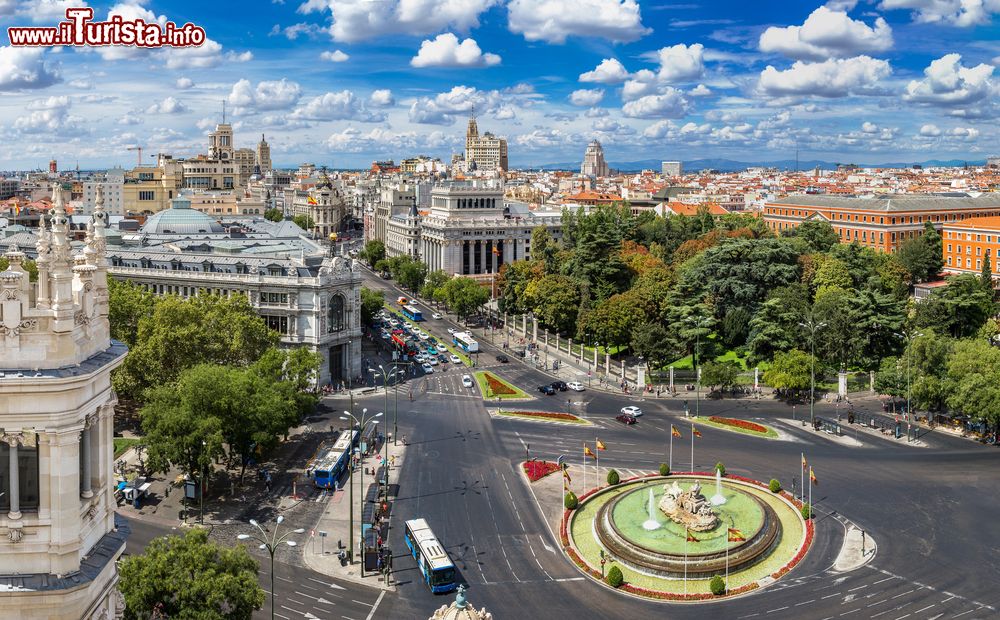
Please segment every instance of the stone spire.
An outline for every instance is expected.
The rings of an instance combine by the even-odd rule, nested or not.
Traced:
[[[43,310],[49,309],[50,305],[49,274],[49,267],[51,262],[50,247],[50,232],[45,222],[45,218],[41,217],[39,223],[39,233],[36,245],[37,256],[36,263],[38,270],[38,289],[36,303],[36,307]]]
[[[53,185],[53,206],[50,212],[51,228],[51,261],[50,268],[52,307],[57,311],[72,306],[71,283],[72,274],[71,270],[72,266],[68,233],[68,219],[66,215],[64,202],[60,185],[57,183]]]

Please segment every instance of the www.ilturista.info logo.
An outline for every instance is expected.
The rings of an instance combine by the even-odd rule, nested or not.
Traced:
[[[144,47],[200,47],[206,39],[204,28],[189,23],[179,26],[173,22],[166,22],[162,27],[157,23],[148,23],[142,19],[126,20],[118,15],[111,16],[106,22],[93,22],[93,8],[67,8],[65,14],[67,19],[54,27],[7,27],[8,35],[12,46],[40,47],[45,46],[109,46],[114,45]]]

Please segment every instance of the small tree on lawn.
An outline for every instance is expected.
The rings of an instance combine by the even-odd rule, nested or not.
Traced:
[[[723,577],[719,575],[714,575],[710,581],[709,587],[713,595],[720,596],[726,592],[726,585]]]
[[[606,581],[611,587],[618,588],[624,583],[624,577],[621,570],[618,566],[612,566],[607,574]]]
[[[578,499],[576,495],[572,491],[568,491],[565,496],[564,505],[567,510],[575,510],[578,504]]]
[[[665,463],[661,463],[659,467],[659,474],[662,476],[667,476],[670,474],[670,470],[669,465]]]
[[[612,486],[619,484],[620,480],[620,477],[618,473],[615,469],[610,469],[607,475],[607,483]]]
[[[803,518],[807,520],[814,518],[814,513],[809,503],[804,503],[801,509],[801,513]]]
[[[721,462],[717,462],[715,469],[719,471],[720,471],[721,475],[724,476],[726,475],[726,469],[723,463],[720,461]]]
[[[782,486],[780,482],[776,479],[771,479],[769,484],[769,488],[772,493],[778,493],[782,490]]]

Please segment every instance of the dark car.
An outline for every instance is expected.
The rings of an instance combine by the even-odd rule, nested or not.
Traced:
[[[380,274],[382,279],[388,280],[392,278],[388,272],[384,272]]]
[[[544,385],[538,387],[538,391],[548,395],[554,395],[557,391],[550,385]]]
[[[500,354],[496,356],[496,360],[501,363],[509,363],[509,359],[506,355]]]
[[[556,380],[550,386],[557,390],[562,391],[567,391],[568,386],[565,382]]]
[[[620,422],[627,425],[631,425],[636,424],[637,418],[631,415],[627,414],[619,414],[615,419]]]
[[[439,362],[444,363],[449,363],[449,359],[446,355],[442,354],[438,355]]]

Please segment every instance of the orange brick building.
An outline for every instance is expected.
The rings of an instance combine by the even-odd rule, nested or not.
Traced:
[[[796,195],[769,202],[764,205],[764,220],[775,233],[795,227],[807,220],[829,221],[843,243],[856,242],[880,251],[891,253],[897,251],[901,243],[922,233],[925,222],[930,221],[940,229],[947,224],[975,218],[1000,216],[1000,193],[985,193],[978,196],[963,194],[931,195],[897,195],[869,198],[822,195]]]
[[[983,263],[987,256],[993,261],[991,267],[993,274],[1000,275],[1000,216],[975,218],[947,224],[942,229],[942,239],[944,263],[944,271],[951,273],[980,273]]]

